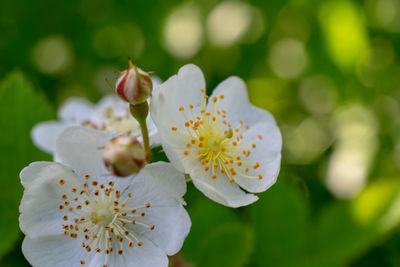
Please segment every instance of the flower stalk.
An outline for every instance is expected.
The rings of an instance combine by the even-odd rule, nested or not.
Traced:
[[[146,119],[149,111],[149,107],[147,101],[144,102],[136,105],[130,104],[130,110],[132,115],[137,121],[139,123],[142,135],[143,141],[144,146],[146,153],[149,156],[146,158],[150,158],[151,154],[150,144],[149,139],[149,134]]]

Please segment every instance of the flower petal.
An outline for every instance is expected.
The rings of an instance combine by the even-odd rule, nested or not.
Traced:
[[[131,207],[130,200],[138,205],[143,205],[149,202],[151,203],[152,207],[163,207],[174,206],[183,202],[182,197],[186,192],[186,183],[183,174],[177,171],[170,163],[161,162],[157,162],[145,166],[133,180],[124,193],[130,193],[134,196],[126,203]]]
[[[180,203],[179,205],[168,207],[152,207],[146,212],[146,216],[141,221],[149,225],[153,225],[155,226],[154,230],[150,230],[146,227],[141,227],[141,229],[135,229],[142,235],[146,237],[169,255],[175,255],[182,247],[183,243],[191,228],[191,220],[186,210],[185,210]]]
[[[73,187],[82,187],[82,182],[71,169],[58,163],[42,162],[36,162],[23,169],[21,173],[21,180],[25,187],[24,194],[19,209],[21,214],[19,218],[20,226],[21,230],[27,235],[33,238],[45,235],[51,235],[63,233],[62,224],[63,226],[63,210],[59,210],[59,205],[63,202],[61,196],[70,192]]]
[[[253,175],[257,177],[258,174],[261,174],[263,178],[261,180],[257,178],[250,179],[239,175],[238,174],[235,178],[236,183],[249,192],[256,193],[263,192],[266,190],[276,182],[279,173],[280,167],[281,158],[279,154],[275,159],[269,162],[263,163],[261,165],[255,174]]]
[[[217,96],[224,95],[224,99],[220,103],[220,108],[227,111],[227,121],[233,124],[237,123],[242,119],[246,125],[252,125],[260,121],[267,122],[267,123],[276,124],[275,120],[272,115],[268,112],[262,109],[256,107],[252,105],[249,101],[246,86],[243,80],[235,76],[233,76],[228,78],[219,84],[213,92],[210,98]]]
[[[203,167],[199,162],[193,169],[190,175],[195,186],[208,197],[213,200],[217,202],[226,206],[233,207],[238,207],[248,205],[256,201],[258,197],[252,194],[248,194],[241,190],[235,183],[231,184],[227,176],[216,171],[217,178],[212,180],[211,176],[210,171],[204,171]]]
[[[68,127],[72,124],[55,121],[47,121],[36,124],[32,129],[31,132],[31,137],[33,142],[37,147],[46,152],[53,154],[55,150],[57,137]]]
[[[52,168],[53,162],[47,162],[41,161],[43,162],[35,162],[31,163],[28,167],[26,167],[20,172],[20,176],[21,182],[25,189],[26,189],[30,188],[31,184],[43,175],[44,172]]]
[[[151,103],[151,116],[157,126],[163,121],[159,121],[159,117],[172,116],[172,114],[165,114],[158,108],[160,107],[159,98],[160,94],[164,94],[166,103],[176,108],[176,112],[180,106],[186,106],[190,104],[196,105],[200,104],[202,95],[199,89],[205,89],[205,81],[203,73],[196,65],[189,64],[180,68],[177,75],[170,77],[167,81],[153,89],[153,95]]]
[[[86,250],[81,247],[80,240],[74,239],[64,235],[58,235],[54,236],[46,236],[35,238],[25,237],[22,246],[22,251],[25,257],[32,266],[49,267],[73,267],[84,266],[79,262],[84,259],[85,261],[85,266],[102,266],[103,262],[96,258],[100,258],[94,253],[87,253]]]
[[[261,180],[257,178],[253,179],[246,178],[239,175],[235,178],[236,182],[243,188],[250,192],[254,193],[263,192],[276,182],[277,177],[279,173],[280,167],[282,143],[281,133],[276,125],[261,122],[250,127],[243,135],[244,137],[243,142],[249,142],[253,141],[256,146],[255,150],[252,150],[250,155],[246,160],[246,161],[260,164],[257,169],[250,168],[249,172],[245,174],[252,176],[257,177],[259,175],[263,176]],[[261,135],[261,140],[257,137]]]
[[[177,150],[183,150],[186,141],[184,137],[172,131],[172,127],[179,127],[179,129],[183,129],[184,122],[180,119],[181,115],[172,109],[173,106],[169,104],[167,98],[164,94],[160,94],[158,100],[158,107],[157,112],[160,112],[160,114],[166,114],[161,116],[160,123],[156,126],[158,126],[158,131],[160,135],[161,143],[166,154],[171,163],[181,172],[186,172],[181,162],[183,158],[181,154]],[[153,121],[155,117],[152,115]]]
[[[71,122],[76,124],[80,124],[82,122],[86,120],[91,120],[92,115],[93,117],[94,108],[93,104],[84,98],[76,97],[71,97],[65,101],[61,107],[58,111],[58,116],[61,121]]]
[[[115,116],[122,116],[126,115],[127,112],[129,112],[129,104],[126,102],[120,99],[118,96],[114,95],[109,95],[102,97],[102,98],[97,104],[95,108],[95,111],[97,115],[103,116],[108,108],[112,108]]]
[[[98,103],[95,108],[95,111],[91,120],[97,125],[102,125],[107,118],[106,117],[108,113],[106,109],[112,108],[115,117],[119,117],[126,118],[126,115],[130,117],[129,104],[119,98],[115,95],[109,95],[103,97]],[[150,139],[150,143],[151,147],[160,145],[160,138],[158,135],[158,131],[149,114],[146,119]],[[140,140],[142,139],[139,124],[132,117],[132,121],[128,121],[132,123],[132,127],[131,136],[138,136]]]
[[[112,267],[117,266],[148,267],[160,266],[161,267],[168,267],[168,259],[165,253],[161,249],[156,246],[150,241],[143,237],[139,237],[140,241],[142,242],[142,246],[139,247],[137,246],[130,248],[124,249],[122,256],[115,253],[110,255],[107,261],[108,266]]]
[[[180,136],[171,132],[171,127],[184,127],[184,118],[179,109],[180,107],[184,107],[188,108],[188,105],[199,106],[201,102],[203,93],[199,89],[205,89],[205,80],[202,71],[195,65],[190,64],[182,67],[178,72],[178,74],[171,77],[165,82],[154,89],[150,109],[152,119],[157,126],[161,137],[161,141],[163,148],[169,159],[177,169],[183,172],[188,172],[183,166],[181,162],[182,158],[175,150],[178,147],[184,147],[184,141],[181,136]]]
[[[132,193],[132,198],[126,202],[127,206],[142,206],[149,202],[151,207],[145,211],[147,215],[140,220],[148,225],[155,225],[155,229],[151,231],[147,227],[133,228],[137,231],[148,238],[168,254],[172,255],[178,252],[182,246],[183,242],[189,232],[191,225],[190,217],[182,206],[182,197],[186,191],[186,183],[183,174],[178,172],[171,164],[163,162],[158,162],[146,166],[133,181],[131,185],[126,190],[123,194]]]
[[[262,175],[263,179],[249,179],[241,176],[235,177],[236,182],[242,187],[250,192],[262,192],[275,183],[280,167],[280,163],[282,144],[282,138],[279,130],[273,117],[269,112],[251,105],[248,99],[245,83],[239,77],[230,77],[218,85],[215,91],[214,89],[213,96],[224,95],[224,99],[220,102],[221,108],[227,110],[227,119],[232,125],[236,125],[241,120],[250,128],[243,133],[244,138],[242,142],[254,142],[256,148],[252,151],[250,156],[247,161],[256,163],[260,163],[260,167],[250,175],[258,176],[258,173]],[[258,139],[261,135],[261,140]]]
[[[131,178],[121,178],[113,176],[111,174],[106,168],[103,162],[103,148],[109,141],[109,140],[118,135],[118,133],[95,130],[83,127],[70,127],[61,135],[57,142],[56,151],[56,158],[62,163],[72,168],[78,175],[82,177],[87,174],[88,174],[96,180],[102,183],[102,182],[106,183],[109,181],[118,181],[115,185],[115,189],[123,190],[131,182]]]

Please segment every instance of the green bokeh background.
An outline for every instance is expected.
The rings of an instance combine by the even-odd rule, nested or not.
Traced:
[[[145,70],[154,71],[163,80],[176,73],[182,64],[194,63],[201,67],[206,75],[208,92],[229,75],[238,75],[247,82],[251,102],[268,110],[275,116],[283,135],[283,151],[281,171],[276,185],[261,195],[256,204],[237,209],[223,207],[207,199],[190,184],[185,197],[193,225],[181,252],[169,261],[174,266],[400,266],[400,0],[319,1],[315,0],[235,1],[202,0],[196,1],[71,0],[67,1],[34,0],[0,1],[0,86],[0,266],[29,266],[20,250],[23,235],[18,228],[18,206],[23,192],[18,177],[19,171],[32,161],[52,159],[35,148],[30,139],[29,131],[37,122],[56,118],[57,107],[69,96],[84,96],[95,102],[103,95],[112,93],[105,80],[115,81],[115,70],[124,69],[128,55]]]

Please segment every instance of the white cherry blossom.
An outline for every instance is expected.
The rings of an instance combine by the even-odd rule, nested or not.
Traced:
[[[119,178],[109,176],[102,162],[102,147],[112,137],[110,133],[79,127],[70,127],[58,139],[56,155],[61,162],[35,162],[24,168],[20,175],[25,190],[20,207],[20,227],[26,236],[23,242],[22,250],[24,255],[33,266],[47,267],[84,266],[141,266],[168,266],[168,259],[166,255],[173,255],[179,251],[191,225],[190,219],[182,204],[184,203],[182,197],[186,191],[186,185],[183,175],[175,170],[171,164],[159,162],[147,165],[135,177]]]
[[[58,111],[58,120],[41,122],[34,127],[31,132],[31,136],[33,141],[36,146],[45,151],[52,154],[54,153],[57,139],[60,134],[69,127],[79,125],[94,129],[105,131],[117,132],[121,133],[130,132],[132,136],[139,137],[141,136],[140,126],[136,120],[131,116],[128,104],[115,95],[104,96],[96,105],[83,98],[74,97],[67,99]],[[147,122],[149,131],[151,146],[159,145],[157,129],[148,115]]]
[[[272,115],[268,112],[250,104],[244,82],[239,77],[231,77],[219,84],[210,97],[206,96],[204,75],[196,65],[185,65],[179,70],[178,74],[172,77],[158,87],[154,89],[151,110],[152,119],[157,126],[163,148],[169,159],[178,170],[190,175],[194,185],[208,197],[217,202],[227,206],[236,207],[247,205],[257,200],[257,196],[251,193],[263,192],[275,183],[280,167],[282,140],[280,132]]]

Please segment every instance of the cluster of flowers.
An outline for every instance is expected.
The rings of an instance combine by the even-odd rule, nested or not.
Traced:
[[[28,261],[34,266],[168,266],[168,255],[174,255],[179,251],[191,227],[191,221],[184,207],[183,197],[186,192],[186,181],[190,180],[204,195],[221,204],[231,207],[238,207],[253,203],[258,198],[253,193],[262,192],[274,184],[279,173],[282,141],[279,130],[273,117],[269,113],[250,104],[244,82],[236,77],[231,77],[220,83],[210,96],[206,95],[204,78],[201,70],[195,65],[184,65],[178,73],[154,88],[149,74],[130,63],[126,71],[122,71],[117,81],[115,91],[120,96],[107,96],[95,106],[83,99],[72,99],[60,108],[58,121],[43,122],[34,127],[32,134],[33,142],[40,148],[54,155],[54,162],[34,162],[22,170],[20,177],[25,190],[20,207],[20,228],[26,235],[21,249]],[[161,145],[170,162],[149,162],[150,146]]]

